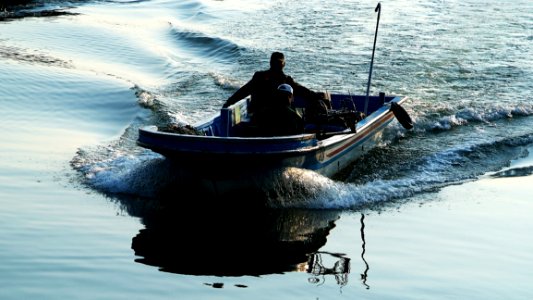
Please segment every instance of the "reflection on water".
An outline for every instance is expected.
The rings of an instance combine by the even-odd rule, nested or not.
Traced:
[[[313,284],[321,285],[325,283],[327,275],[333,275],[338,285],[345,286],[348,284],[348,276],[350,272],[350,267],[351,259],[344,254],[321,251],[318,251],[309,255],[309,259],[306,271],[313,276],[307,280]],[[361,280],[366,289],[369,289],[369,285],[367,284],[367,280],[369,265],[364,257],[366,244],[364,230],[365,226],[364,221],[364,214],[361,214],[361,226],[360,230],[361,234],[362,247],[361,258],[365,266],[365,268],[361,274]]]
[[[206,203],[198,205],[186,205],[144,210],[140,210],[123,203],[129,209],[140,217],[145,226],[132,240],[132,248],[137,256],[136,262],[157,267],[162,271],[180,274],[226,276],[261,275],[306,270],[309,261],[316,262],[319,249],[326,244],[326,239],[335,222],[339,217],[339,213],[335,211],[301,210],[285,210],[217,205],[210,207]],[[221,287],[219,283],[212,287]]]
[[[364,231],[365,226],[364,221],[364,214],[361,214],[361,220],[360,218],[361,226],[360,230],[361,234],[362,246],[361,258],[364,264],[365,264],[365,268],[362,274],[361,273],[361,278],[362,284],[367,288],[365,289],[369,289],[369,285],[367,284],[367,280],[369,268],[369,265],[366,260],[364,256],[366,251],[366,243]]]
[[[309,278],[309,282],[315,284],[323,284],[325,281],[326,275],[333,275],[338,285],[343,286],[347,285],[348,281],[348,275],[350,272],[350,259],[343,254],[338,253],[322,252],[316,252],[311,255],[309,260],[307,272],[313,275],[313,277]],[[328,264],[326,262],[327,259],[333,259],[332,267],[327,267]]]

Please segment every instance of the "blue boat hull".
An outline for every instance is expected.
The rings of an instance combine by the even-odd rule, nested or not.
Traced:
[[[406,97],[389,97],[380,104],[378,97],[371,97],[371,110],[368,116],[356,124],[354,132],[349,129],[332,133],[326,138],[319,138],[315,132],[289,136],[263,137],[249,137],[233,136],[232,129],[245,122],[248,118],[246,111],[246,98],[226,109],[222,109],[221,114],[193,126],[199,134],[186,134],[165,132],[152,125],[139,129],[138,145],[150,149],[163,155],[183,167],[201,174],[209,174],[209,178],[219,178],[240,176],[245,178],[252,174],[259,174],[277,169],[290,167],[310,170],[328,177],[334,176],[375,146],[381,139],[382,131],[396,118],[391,108],[392,103],[399,104],[405,101]],[[350,97],[354,106],[361,102],[364,96],[337,95],[332,100]],[[333,106],[341,104],[332,101]]]

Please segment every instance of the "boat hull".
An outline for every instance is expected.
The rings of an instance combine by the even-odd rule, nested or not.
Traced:
[[[238,118],[245,119],[247,115],[240,115],[245,108],[223,111],[220,116],[200,123],[195,126],[199,131],[197,135],[162,132],[155,126],[148,126],[139,129],[138,145],[161,154],[199,180],[205,180],[211,184],[234,185],[235,181],[241,185],[258,184],[261,178],[268,178],[268,174],[278,173],[284,169],[291,168],[310,170],[327,177],[333,177],[377,145],[382,139],[383,130],[396,118],[390,106],[401,104],[407,98],[391,96],[388,102],[376,107],[367,117],[357,123],[354,132],[349,129],[332,133],[327,137],[320,138],[313,133],[276,137],[250,137],[228,136],[227,124],[234,125],[233,120]]]

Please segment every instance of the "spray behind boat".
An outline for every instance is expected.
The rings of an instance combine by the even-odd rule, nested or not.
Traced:
[[[366,96],[365,100],[364,113],[366,115],[368,114],[369,92],[372,74],[373,65],[377,36],[379,25],[380,16],[381,8],[381,3],[378,3],[374,11],[378,13],[376,28],[371,59],[369,75],[367,85]],[[413,123],[408,113],[399,104],[395,102],[391,102],[391,109],[396,118],[405,129],[413,129]],[[380,91],[379,98],[381,103],[384,103],[385,94]]]

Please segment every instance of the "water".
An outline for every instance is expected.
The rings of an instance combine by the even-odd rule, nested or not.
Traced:
[[[528,1],[383,1],[370,91],[409,96],[404,107],[415,121],[415,130],[405,131],[396,121],[386,130],[382,144],[333,180],[300,170],[288,170],[273,182],[276,190],[268,195],[241,193],[229,200],[206,195],[195,186],[176,188],[177,170],[160,156],[135,145],[138,126],[176,122],[191,123],[216,113],[228,97],[257,70],[266,68],[271,51],[283,51],[287,58],[287,73],[311,89],[365,94],[376,23],[375,2],[344,0],[333,5],[322,1],[152,1],[41,1],[23,6],[9,6],[0,12],[0,177],[0,299],[207,299],[429,299],[532,299],[532,280],[531,201],[533,177],[533,62],[533,4]],[[235,206],[238,201],[266,201],[268,208]]]

